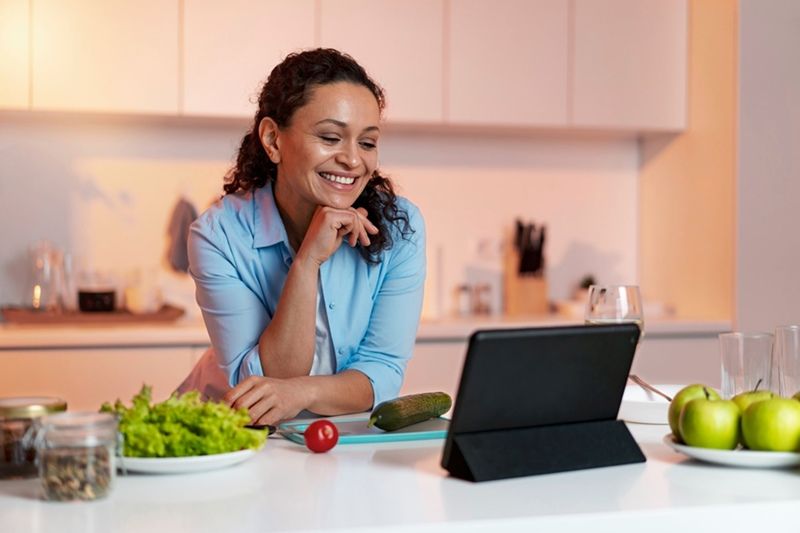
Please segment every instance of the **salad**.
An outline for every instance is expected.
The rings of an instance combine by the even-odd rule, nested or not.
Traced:
[[[119,430],[123,437],[123,457],[180,457],[219,454],[248,449],[257,449],[264,445],[268,432],[244,427],[251,422],[246,409],[234,410],[222,402],[204,402],[197,391],[188,392],[182,395],[174,394],[168,399],[160,403],[152,404],[152,387],[143,384],[142,390],[132,398],[132,405],[128,408],[118,399],[113,405],[106,401],[99,411],[117,414],[119,421]]]

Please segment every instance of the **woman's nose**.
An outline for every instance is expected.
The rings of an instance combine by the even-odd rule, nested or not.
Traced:
[[[339,163],[347,166],[351,169],[359,165],[358,146],[354,143],[345,143],[337,155],[336,159]]]

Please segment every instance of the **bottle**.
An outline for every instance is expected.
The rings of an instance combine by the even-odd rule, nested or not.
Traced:
[[[35,477],[37,473],[35,449],[27,443],[32,429],[37,418],[45,415],[65,411],[67,407],[66,402],[60,398],[42,397],[9,397],[0,399],[0,479],[6,479]]]

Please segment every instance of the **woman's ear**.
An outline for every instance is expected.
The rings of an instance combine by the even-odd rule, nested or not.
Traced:
[[[261,144],[270,160],[277,165],[280,161],[280,153],[278,147],[277,141],[279,129],[274,120],[268,117],[264,117],[259,124],[259,136]]]

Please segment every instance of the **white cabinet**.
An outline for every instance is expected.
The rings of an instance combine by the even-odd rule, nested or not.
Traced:
[[[467,348],[467,341],[453,340],[455,341],[419,341],[415,344],[414,353],[411,360],[407,366],[404,382],[400,394],[404,395],[425,392],[443,391],[449,394],[455,399]]]
[[[393,122],[440,123],[443,118],[443,36],[444,15],[443,0],[385,0],[378,2],[371,0],[321,0],[320,15],[320,46],[339,49],[353,56],[386,91],[387,103],[386,118]]]
[[[563,126],[567,125],[568,85],[568,2],[563,0],[459,0],[450,3],[449,38],[447,49],[449,54],[447,91],[448,97],[448,122],[454,124],[487,124],[529,126]]]
[[[30,396],[41,395],[62,397],[67,401],[69,410],[97,410],[103,402],[121,399],[127,403],[133,395],[139,391],[143,383],[152,385],[154,399],[159,401],[167,398],[188,374],[193,365],[192,347],[140,348],[86,348],[62,349],[0,350],[0,391],[2,396]]]
[[[314,46],[315,9],[313,0],[231,0],[224,2],[213,0],[185,0],[183,16],[184,40],[182,113],[189,115],[252,117],[257,109],[257,99],[261,86],[274,66],[290,52]]]
[[[574,0],[574,81],[572,124],[580,127],[629,129],[634,130],[682,130],[686,125],[687,47],[687,4],[685,0]]]
[[[26,109],[29,105],[29,84],[30,80],[29,69],[29,0],[0,0],[0,81],[0,109]]]
[[[721,379],[719,347],[716,334],[693,335],[692,334],[666,336],[646,335],[638,347],[631,372],[636,374],[651,383],[674,384],[703,383],[716,387],[720,386]]]
[[[141,0],[134,2],[126,0],[37,0],[33,2],[32,23],[32,77],[33,81],[32,108],[40,110],[92,111],[118,113],[153,113],[176,114],[178,110],[178,65],[179,61],[178,0]]]

